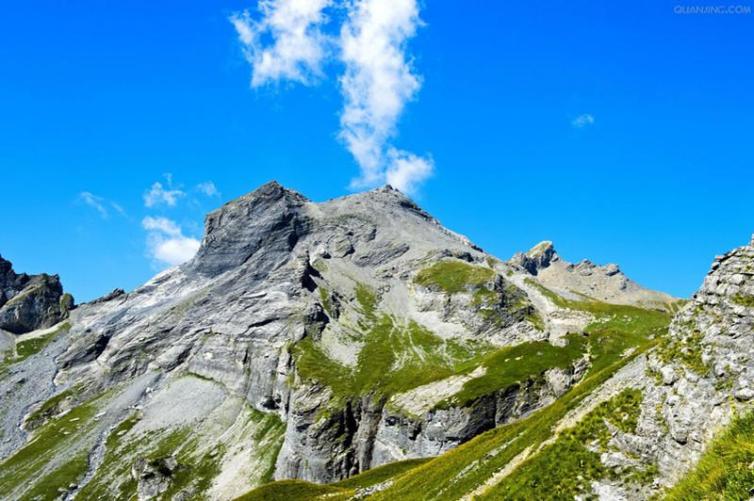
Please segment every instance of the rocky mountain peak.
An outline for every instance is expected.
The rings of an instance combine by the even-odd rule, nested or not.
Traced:
[[[533,247],[528,251],[524,253],[518,253],[511,258],[511,263],[522,268],[532,275],[537,275],[539,271],[549,266],[554,261],[558,260],[559,258],[551,241],[543,241]]]
[[[67,316],[69,309],[73,307],[73,298],[68,294],[64,294],[62,285],[57,275],[39,274],[40,275],[17,274],[14,270],[11,262],[0,257],[0,329],[16,334],[20,334],[41,328],[50,327]]]
[[[205,234],[199,251],[188,267],[203,274],[214,276],[244,263],[254,254],[262,248],[270,255],[277,253],[290,251],[304,229],[306,217],[302,213],[302,208],[308,201],[303,195],[285,188],[274,180],[251,192],[229,202],[209,214],[205,219]]]

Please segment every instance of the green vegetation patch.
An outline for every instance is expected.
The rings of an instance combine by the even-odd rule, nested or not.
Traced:
[[[477,289],[482,287],[493,279],[495,275],[494,270],[481,266],[472,265],[462,261],[450,260],[438,262],[429,267],[422,270],[417,274],[414,280],[417,284],[429,287],[436,287],[448,294],[452,294],[472,289]]]
[[[665,363],[671,363],[676,362],[680,363],[688,369],[700,375],[707,375],[711,369],[703,362],[702,356],[703,352],[703,347],[702,343],[704,336],[702,332],[697,329],[694,329],[684,337],[666,337],[662,339],[658,347],[657,352],[660,359]],[[683,326],[678,328],[683,331]]]
[[[82,479],[86,473],[88,468],[88,452],[81,452],[69,459],[56,469],[40,479],[36,480],[33,487],[25,494],[24,499],[41,500],[55,500],[60,498],[61,492],[68,490],[70,485],[76,485],[80,479]]]
[[[749,308],[754,308],[754,296],[741,294],[737,294],[732,297],[732,301],[736,304]]]
[[[57,497],[56,475],[71,482],[86,472],[86,461],[79,458],[80,454],[86,456],[86,443],[83,443],[83,435],[89,431],[90,427],[89,423],[97,411],[98,398],[74,408],[64,415],[53,419],[38,429],[26,445],[0,464],[0,492],[10,493],[20,489],[38,490],[43,499],[52,499]],[[46,468],[51,462],[65,458],[66,464],[56,468],[55,473],[44,474]],[[53,492],[48,497],[45,493]]]
[[[375,314],[377,303],[377,297],[373,290],[360,283],[356,285],[355,293],[357,301],[361,307],[362,312],[369,320],[374,321],[376,318]]]
[[[298,373],[305,380],[317,381],[331,388],[334,398],[333,405],[338,406],[349,398],[372,393],[386,397],[465,371],[474,369],[469,360],[478,360],[482,353],[488,352],[491,348],[483,344],[473,347],[465,345],[453,340],[444,340],[413,321],[405,326],[396,324],[395,318],[383,314],[369,326],[355,368],[347,367],[329,358],[319,345],[308,336],[292,347]]]
[[[236,501],[279,501],[310,500],[318,498],[326,495],[327,500],[335,500],[346,499],[351,496],[349,490],[336,487],[329,485],[323,485],[297,480],[285,480],[262,486],[240,497],[236,498]],[[342,497],[337,495],[342,493]]]
[[[333,486],[349,489],[362,489],[379,484],[393,478],[397,477],[410,470],[429,461],[429,458],[422,458],[418,459],[413,459],[395,462],[380,466],[366,471],[345,480],[332,484]]]
[[[571,334],[566,337],[567,343],[565,347],[558,347],[546,342],[529,342],[501,349],[482,358],[480,362],[487,370],[483,376],[471,380],[465,383],[462,390],[447,401],[441,402],[437,407],[464,406],[479,398],[524,381],[540,378],[545,371],[554,368],[564,369],[570,367],[586,352],[588,339],[581,335]]]
[[[754,485],[754,426],[754,411],[735,419],[723,433],[712,441],[693,470],[689,473],[674,487],[665,494],[664,499],[672,501],[703,499],[708,500],[737,500],[750,499]]]
[[[545,492],[557,499],[572,499],[577,496],[589,497],[591,493],[591,481],[607,478],[618,478],[618,473],[607,469],[600,460],[600,453],[608,450],[608,442],[611,436],[608,423],[626,433],[634,433],[639,416],[642,395],[639,390],[627,389],[608,401],[600,404],[575,426],[562,433],[554,443],[521,465],[499,485],[490,490],[483,498],[519,500],[535,499]]]
[[[69,322],[65,322],[56,329],[45,335],[21,341],[16,343],[16,353],[15,357],[10,357],[4,360],[0,361],[0,374],[7,366],[21,362],[43,350],[54,338],[60,334],[69,330],[71,326]]]
[[[342,481],[327,485],[318,484],[296,480],[287,480],[274,482],[260,487],[236,499],[236,501],[270,501],[279,500],[283,501],[323,499],[334,500],[342,500],[351,498],[358,490],[367,488],[401,476],[407,472],[427,462],[430,458],[423,458],[396,462],[384,465],[361,473]]]
[[[251,420],[255,422],[255,427],[253,435],[258,466],[256,469],[259,473],[258,478],[254,478],[252,484],[264,484],[272,481],[278,456],[283,444],[286,425],[276,414],[260,412],[249,405],[250,416]]]

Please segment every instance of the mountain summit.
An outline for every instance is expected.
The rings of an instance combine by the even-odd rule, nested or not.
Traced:
[[[296,479],[301,490],[348,497],[455,499],[510,488],[506,479],[516,466],[557,441],[558,434],[632,385],[610,386],[613,377],[627,373],[652,382],[635,364],[649,364],[645,354],[664,336],[677,300],[639,287],[613,265],[566,264],[547,241],[505,263],[489,255],[462,236],[447,229],[400,192],[389,187],[319,203],[272,182],[209,213],[201,246],[193,260],[159,274],[132,292],[119,291],[73,310],[65,323],[19,336],[13,344],[22,356],[4,361],[0,381],[0,459],[0,489],[8,498],[123,499],[231,499],[272,480]],[[637,435],[635,395],[621,394],[615,409],[632,417],[598,426],[582,439],[572,458],[587,457],[603,465],[570,480],[574,495],[586,495],[594,488],[651,495],[682,469],[676,456],[664,456],[659,469],[651,460],[620,463],[629,480],[616,484],[598,455],[610,450],[604,434],[614,426]],[[291,484],[280,481],[249,494],[251,500],[282,496]],[[662,380],[669,370],[652,361]],[[416,483],[434,474],[431,488]]]

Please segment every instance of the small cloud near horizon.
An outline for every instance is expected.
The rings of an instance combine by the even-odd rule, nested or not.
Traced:
[[[595,122],[594,116],[588,113],[585,113],[578,116],[572,120],[571,125],[576,128],[582,128],[593,125]]]

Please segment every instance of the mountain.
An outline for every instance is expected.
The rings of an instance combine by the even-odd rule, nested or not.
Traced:
[[[746,246],[718,260],[702,289],[689,304],[636,285],[614,265],[566,264],[548,241],[504,263],[457,234],[446,229],[403,194],[389,187],[316,204],[272,181],[208,214],[201,248],[191,261],[162,273],[132,292],[118,291],[72,310],[68,319],[48,329],[22,334],[14,344],[20,355],[0,364],[0,490],[9,499],[234,499],[332,499],[533,499],[543,495],[644,499],[665,491],[690,470],[712,437],[750,397],[746,338],[751,332],[747,267],[754,250]]]
[[[14,272],[11,262],[4,259],[0,255],[0,329],[13,334],[21,334],[42,328],[51,327],[66,317],[70,309],[74,306],[73,297],[69,294],[63,292],[63,288],[58,276],[43,274],[38,275],[18,274]]]

